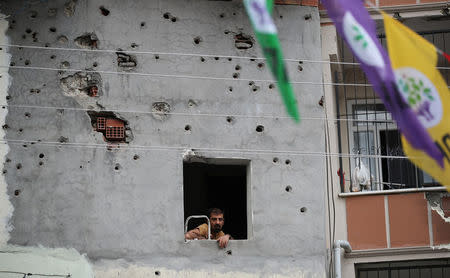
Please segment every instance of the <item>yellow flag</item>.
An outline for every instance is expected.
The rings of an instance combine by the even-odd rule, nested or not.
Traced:
[[[396,20],[385,14],[383,14],[388,50],[393,69],[395,73],[395,78],[397,86],[401,94],[413,109],[420,121],[426,128],[433,140],[444,155],[444,166],[443,168],[433,159],[424,152],[414,148],[410,145],[406,139],[402,136],[402,142],[404,151],[411,161],[443,185],[450,191],[450,92],[445,81],[440,73],[436,68],[438,56],[435,46],[430,43],[414,32]]]

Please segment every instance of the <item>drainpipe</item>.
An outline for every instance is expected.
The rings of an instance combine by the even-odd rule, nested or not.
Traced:
[[[344,248],[345,253],[349,253],[353,251],[352,250],[349,242],[344,240],[336,240],[334,243],[333,247],[334,253],[334,262],[335,278],[341,278],[341,255],[340,248]]]

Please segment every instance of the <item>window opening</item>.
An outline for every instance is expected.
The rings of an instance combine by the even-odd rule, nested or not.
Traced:
[[[248,239],[248,234],[249,212],[247,199],[249,195],[247,182],[248,176],[249,160],[211,159],[207,159],[212,162],[205,163],[201,162],[183,162],[184,196],[184,220],[193,215],[207,215],[210,208],[219,208],[224,211],[225,224],[223,228],[223,232],[230,235],[235,239]],[[197,218],[189,220],[187,230],[190,230],[206,222],[206,219]]]

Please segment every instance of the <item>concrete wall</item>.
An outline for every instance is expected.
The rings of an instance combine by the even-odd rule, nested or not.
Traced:
[[[323,116],[323,109],[318,103],[322,94],[322,86],[294,84],[301,113],[305,119],[298,126],[287,117],[276,89],[269,86],[271,82],[257,81],[271,78],[264,61],[221,57],[215,60],[214,55],[262,57],[258,44],[246,50],[236,49],[235,34],[253,34],[241,1],[128,1],[75,0],[69,1],[2,1],[1,13],[8,16],[9,28],[6,34],[11,44],[41,46],[49,49],[3,47],[3,51],[12,54],[9,71],[12,81],[8,93],[8,111],[5,129],[9,150],[3,161],[8,196],[14,207],[8,244],[29,247],[41,245],[50,248],[73,248],[86,256],[98,277],[138,277],[152,275],[186,277],[197,276],[212,277],[324,277],[326,272],[324,189],[324,157],[299,155],[272,151],[324,152],[324,134],[321,121],[310,119]],[[251,203],[248,208],[252,221],[252,232],[249,240],[233,241],[226,250],[218,250],[217,243],[204,241],[185,243],[183,236],[183,151],[192,147],[198,155],[213,158],[240,158],[251,160],[250,185]],[[318,8],[295,6],[277,6],[273,12],[286,58],[319,60],[321,56]],[[127,143],[108,149],[102,135],[93,129],[90,118],[85,110],[112,111],[128,123]],[[321,82],[321,63],[288,62],[288,71],[293,81]],[[116,50],[120,49],[138,64],[134,68],[118,67]],[[139,75],[135,73],[208,76],[228,79],[200,79]],[[94,79],[98,88],[98,97],[86,96],[85,86]],[[82,49],[96,48],[113,52],[88,52],[55,50],[50,47]],[[212,54],[203,59],[198,56],[167,55],[161,52]],[[150,112],[161,108],[172,113],[162,117]],[[87,33],[98,42],[93,46],[82,36]],[[270,115],[274,117],[250,117],[238,115]],[[264,132],[255,131],[257,125],[264,125]],[[98,8],[102,5],[110,12],[106,15]],[[159,55],[131,51],[157,51]],[[41,273],[53,272],[42,265]],[[293,188],[289,193],[284,190],[287,184]],[[26,273],[27,263],[20,266]]]

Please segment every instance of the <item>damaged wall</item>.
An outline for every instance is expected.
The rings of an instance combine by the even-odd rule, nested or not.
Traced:
[[[12,80],[7,99],[6,136],[10,150],[4,158],[4,176],[14,212],[10,220],[14,228],[9,234],[9,244],[26,247],[71,248],[86,254],[98,277],[119,277],[155,275],[179,277],[199,276],[234,277],[238,276],[325,277],[326,270],[323,158],[319,156],[292,155],[287,152],[273,154],[273,150],[304,152],[324,152],[321,122],[309,118],[322,117],[323,109],[319,104],[322,86],[306,84],[293,84],[304,120],[299,126],[287,117],[274,83],[260,80],[272,79],[263,59],[239,59],[233,56],[262,57],[241,1],[126,1],[72,0],[68,1],[2,1],[0,12],[8,16],[9,28],[7,34],[11,44],[40,46],[44,49],[11,47],[8,51],[12,56],[9,70]],[[210,158],[240,158],[251,160],[250,192],[251,236],[248,240],[232,241],[227,249],[219,250],[216,242],[204,241],[185,243],[183,233],[183,149],[194,149],[197,154]],[[319,16],[316,8],[296,6],[275,6],[274,15],[286,57],[320,60]],[[105,115],[123,121],[126,138],[122,141],[105,143],[105,133],[97,132],[92,115]],[[288,62],[289,75],[293,81],[321,82],[321,64]],[[220,79],[177,78],[170,75],[216,77]],[[201,54],[197,56],[169,55],[164,52]],[[274,117],[243,117],[239,115],[274,115]],[[269,150],[265,152],[244,152],[236,150]],[[62,51],[52,47],[76,49]],[[200,148],[221,149],[213,152]],[[104,52],[74,50],[109,50]]]

